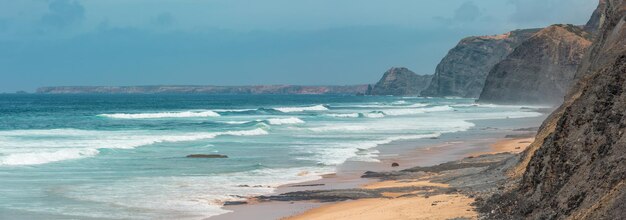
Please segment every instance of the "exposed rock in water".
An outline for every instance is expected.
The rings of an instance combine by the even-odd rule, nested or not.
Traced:
[[[526,30],[517,30],[502,35],[470,37],[464,39],[459,42],[457,46],[451,49],[438,65],[432,80],[428,88],[421,93],[422,96],[434,96],[438,97],[449,96],[476,98],[480,95],[486,78],[492,67],[498,63],[511,53],[515,48],[539,30],[540,29],[528,29]]]
[[[185,156],[188,158],[228,158],[228,156],[227,155],[211,154],[193,154]]]
[[[388,95],[403,96],[418,95],[430,82],[432,75],[420,75],[416,74],[408,69],[403,67],[394,67],[385,72],[380,80],[371,90],[370,95]]]
[[[529,103],[552,104],[561,104],[565,95],[571,86],[577,69],[582,60],[584,55],[591,43],[591,34],[574,25],[552,25],[538,32],[519,46],[506,58],[495,66],[490,72],[486,80],[484,88],[480,96],[479,102],[504,103]]]
[[[584,60],[587,64],[581,66],[577,74],[580,78],[563,105],[544,122],[535,142],[528,148],[524,161],[528,164],[518,188],[490,199],[484,209],[487,218],[499,219],[503,218],[512,219],[520,218],[533,219],[626,219],[626,159],[626,85],[626,0],[607,0],[604,12],[604,21],[591,47]]]

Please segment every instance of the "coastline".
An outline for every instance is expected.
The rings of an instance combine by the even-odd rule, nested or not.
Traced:
[[[517,149],[505,146],[520,142],[527,143],[534,133],[532,128],[538,127],[548,114],[539,117],[514,119],[495,119],[470,121],[476,125],[467,131],[444,134],[438,138],[396,141],[374,148],[380,152],[376,158],[381,162],[364,162],[348,161],[337,167],[335,174],[324,176],[318,180],[280,186],[269,196],[295,192],[352,189],[373,189],[383,187],[417,187],[411,184],[387,182],[381,179],[360,177],[366,172],[394,172],[415,167],[422,167],[431,166],[485,154],[493,154],[503,152],[519,153],[523,148]],[[319,214],[337,213],[332,210],[349,210],[349,207],[356,207],[387,204],[391,212],[397,208],[401,210],[402,206],[396,207],[395,202],[391,203],[385,199],[378,198],[343,201],[322,202],[313,200],[283,201],[272,200],[259,202],[258,199],[252,198],[245,204],[226,205],[224,208],[232,212],[208,218],[212,220],[233,219],[292,219],[323,218]],[[403,198],[397,201],[401,204],[418,202],[425,203],[436,201],[455,201],[449,204],[464,204],[468,207],[473,200],[465,196],[444,194],[423,198]],[[429,186],[435,183],[419,180],[419,186]],[[448,206],[440,206],[430,210],[438,213],[442,213],[439,208]],[[427,216],[413,216],[413,218],[431,218]],[[391,167],[391,163],[398,163],[399,167]],[[459,207],[454,210],[468,210]],[[337,218],[331,214],[329,218]],[[464,211],[470,214],[475,212]]]

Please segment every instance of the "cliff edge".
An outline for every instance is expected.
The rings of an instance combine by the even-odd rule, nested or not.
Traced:
[[[463,39],[452,49],[448,53],[437,66],[435,73],[431,82],[427,89],[420,94],[423,96],[441,97],[448,96],[454,96],[472,98],[478,98],[483,88],[484,83],[487,76],[492,67],[508,56],[515,48],[539,30],[540,29],[529,29],[525,30],[518,30],[499,35],[470,37]]]
[[[523,175],[518,186],[505,193],[492,197],[483,208],[487,218],[496,219],[626,219],[626,143],[626,0],[607,0],[603,14],[604,20],[590,49],[576,75],[579,80],[567,97],[564,104],[545,121],[534,143],[528,149],[522,159]]]
[[[505,104],[513,103],[556,104],[562,104],[565,94],[569,91],[578,67],[582,61],[584,55],[591,43],[592,35],[581,28],[573,25],[553,25],[539,31],[519,46],[508,56],[490,71],[478,102],[484,102]]]

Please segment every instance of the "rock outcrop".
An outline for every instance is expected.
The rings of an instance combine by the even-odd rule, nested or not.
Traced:
[[[509,55],[515,48],[539,30],[540,29],[528,29],[526,30],[517,30],[502,35],[470,37],[464,39],[459,42],[457,46],[450,50],[438,65],[432,80],[427,89],[420,94],[423,96],[434,96],[438,97],[453,96],[473,98],[477,98],[481,93],[486,78],[491,68]]]
[[[257,85],[255,86],[68,86],[44,87],[37,89],[37,93],[50,94],[352,94],[362,94],[367,93],[368,85],[329,86],[309,86],[287,85]]]
[[[488,218],[527,219],[626,219],[626,143],[626,0],[606,0],[606,7],[603,11],[604,20],[577,74],[579,80],[567,97],[564,104],[551,115],[544,123],[535,142],[528,149],[521,165],[525,165],[525,171],[518,187],[507,193],[491,198],[487,203],[491,210],[486,212]]]
[[[421,91],[429,85],[432,75],[418,75],[406,68],[402,67],[394,67],[385,72],[382,78],[374,86],[371,90],[370,95],[383,95],[406,96],[412,96],[419,95]]]
[[[515,49],[512,53],[499,63],[490,71],[478,102],[501,103],[506,104],[511,103],[562,104],[565,95],[569,90],[574,79],[575,73],[591,43],[592,35],[581,28],[573,25],[553,25],[539,31]]]
[[[604,12],[606,8],[606,0],[599,0],[599,5],[593,13],[590,19],[585,25],[584,27],[583,27],[585,31],[594,35],[597,33],[602,24],[605,19],[604,14]]]

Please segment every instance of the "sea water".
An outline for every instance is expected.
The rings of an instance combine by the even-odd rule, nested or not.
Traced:
[[[476,105],[473,99],[448,98],[381,97],[314,95],[11,95],[0,95],[0,218],[92,219],[201,219],[228,212],[220,207],[227,201],[239,201],[246,197],[271,193],[279,185],[318,179],[320,175],[334,172],[336,166],[346,161],[377,161],[375,147],[394,141],[436,137],[445,133],[464,131],[474,126],[471,120],[534,117],[542,115],[522,106]],[[221,154],[229,157],[218,159],[185,158],[191,154]]]

